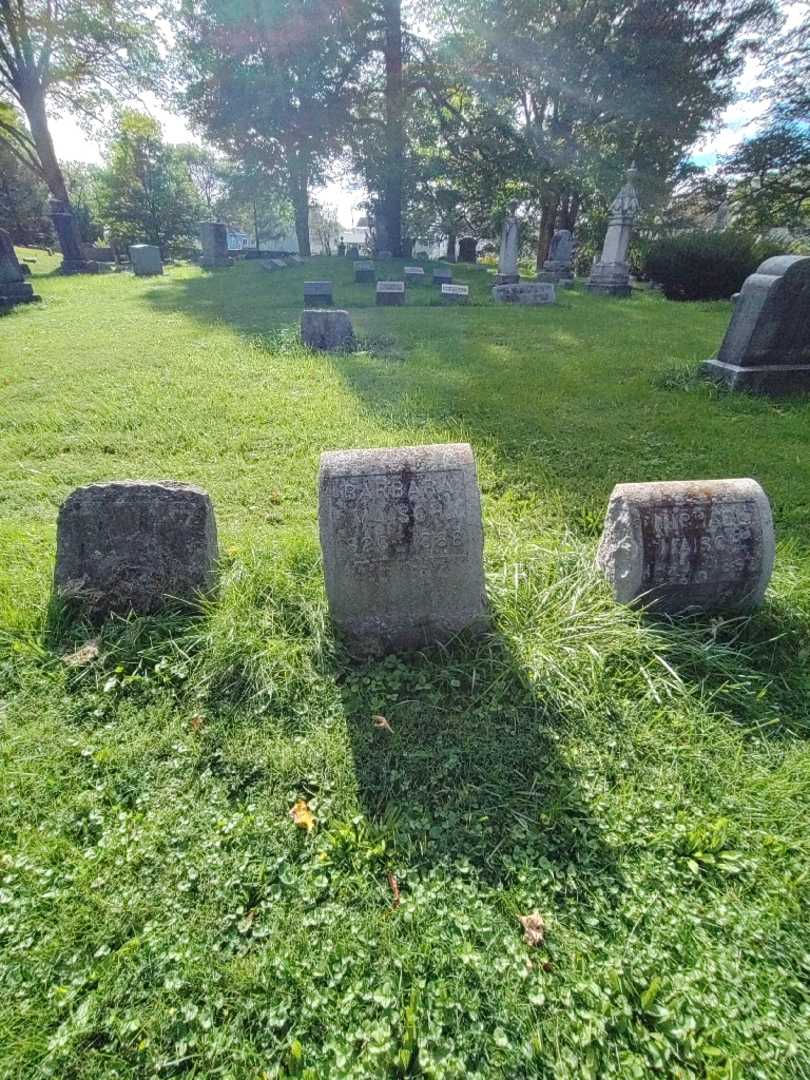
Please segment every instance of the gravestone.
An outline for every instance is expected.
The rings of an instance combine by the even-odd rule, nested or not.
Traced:
[[[518,202],[513,200],[509,205],[510,212],[503,224],[499,253],[498,272],[495,278],[496,285],[505,285],[519,282],[518,266],[519,244],[519,224],[516,214]]]
[[[388,249],[382,249],[377,252],[377,257],[380,259],[391,259],[393,256],[392,252]]]
[[[216,583],[217,537],[213,507],[209,496],[199,488],[172,482],[121,481],[78,488],[63,503],[58,514],[55,586],[59,597],[80,601],[95,616],[116,612],[153,613],[178,601],[192,601],[212,591]]]
[[[293,265],[298,265],[303,264],[303,259],[300,255],[296,254],[292,254],[287,257]]]
[[[775,394],[810,391],[810,257],[783,255],[765,260],[746,280],[736,300],[730,323],[717,356],[703,363],[703,373],[724,382],[732,389]]]
[[[467,236],[459,238],[458,245],[458,261],[468,263],[475,263],[477,260],[477,238]]]
[[[433,270],[432,281],[433,285],[448,285],[452,284],[453,278],[453,274],[451,269],[437,268]]]
[[[333,303],[333,290],[332,283],[327,281],[315,281],[311,282],[304,282],[304,303],[305,307],[317,308],[330,307]]]
[[[670,615],[685,612],[742,612],[756,607],[762,600],[774,563],[774,536],[770,504],[760,485],[752,479],[619,484],[612,491],[596,562],[611,584],[618,603],[639,603]]]
[[[69,203],[53,198],[48,198],[49,213],[53,222],[62,255],[62,262],[59,268],[60,274],[94,273],[98,272],[98,264],[94,261],[86,258],[82,250],[81,237],[78,223]]]
[[[406,283],[413,285],[423,284],[426,280],[424,268],[420,266],[404,266],[404,274]]]
[[[344,310],[333,310],[307,309],[302,312],[301,321],[301,339],[303,344],[311,348],[323,351],[345,351],[351,349],[354,343],[353,327],[348,312]]]
[[[600,259],[594,260],[587,286],[589,292],[600,295],[631,296],[630,267],[626,260],[634,223],[639,211],[638,197],[634,184],[638,172],[634,163],[626,172],[626,182],[612,203],[609,212],[608,226]]]
[[[349,244],[346,249],[346,256],[348,259],[355,260],[359,259],[359,249],[358,245],[354,244]]]
[[[553,303],[556,301],[555,286],[550,283],[528,282],[496,286],[492,287],[492,294],[495,300],[499,302],[534,306]]]
[[[202,256],[200,260],[200,265],[208,269],[224,268],[232,266],[233,262],[228,252],[227,239],[227,229],[225,224],[217,222],[204,222],[199,224],[199,237],[202,248]]]
[[[129,246],[129,254],[133,272],[137,276],[163,275],[163,268],[159,246],[139,244]]]
[[[405,297],[405,283],[402,281],[378,281],[376,287],[376,304],[380,306],[400,306],[404,305]]]
[[[273,267],[277,270],[282,270],[288,268],[288,264],[284,260],[280,258],[273,258],[269,260]]]
[[[339,632],[347,639],[351,651],[362,656],[416,648],[448,640],[464,629],[481,632],[487,627],[482,554],[483,542],[480,497],[472,449],[467,443],[426,446],[322,453],[320,468],[319,525],[330,614]]]
[[[573,263],[575,246],[572,234],[567,228],[555,231],[552,239],[548,258],[543,264],[543,269],[537,276],[537,281],[555,283],[559,284],[572,282],[574,276],[573,271]]]
[[[374,283],[376,280],[376,271],[373,263],[369,261],[359,260],[354,263],[354,279],[355,283]]]
[[[261,268],[268,272],[275,272],[279,269],[275,264],[275,260],[267,260],[261,263]]]
[[[443,304],[467,304],[469,297],[469,287],[465,285],[443,284],[441,287],[441,299]]]
[[[39,296],[34,294],[32,285],[24,280],[24,276],[10,236],[5,230],[0,229],[0,312],[8,310],[16,305],[40,300]]]

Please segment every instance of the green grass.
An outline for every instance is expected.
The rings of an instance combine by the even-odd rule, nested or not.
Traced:
[[[810,931],[808,921],[810,751],[810,496],[807,400],[773,402],[726,394],[694,378],[696,364],[716,350],[729,316],[729,304],[674,305],[649,294],[624,302],[562,292],[555,308],[501,308],[489,302],[486,272],[458,269],[474,300],[468,308],[436,308],[431,287],[410,291],[405,309],[374,308],[372,287],[352,284],[350,263],[321,260],[271,275],[249,262],[211,275],[180,265],[158,280],[114,274],[64,280],[38,261],[32,278],[44,301],[0,320],[0,1077],[506,1077],[810,1077]],[[316,472],[321,449],[470,440],[480,468],[494,634],[484,642],[358,665],[343,654],[328,623],[317,542]],[[591,567],[608,494],[617,481],[754,475],[771,495],[779,538],[777,570],[764,608],[751,619],[656,621],[614,605]],[[96,632],[66,618],[50,601],[57,506],[76,485],[113,478],[169,478],[202,484],[215,500],[223,561],[221,598],[201,616],[108,621],[100,633],[98,659],[71,669],[61,659]],[[363,348],[350,356],[313,355],[295,343],[303,279],[334,278],[337,303],[350,309]],[[538,910],[547,926],[542,947],[525,945],[517,916]],[[309,799],[318,827],[307,835],[288,816],[297,799]],[[402,902],[396,907],[388,875],[398,879]],[[373,726],[381,712],[394,732]]]

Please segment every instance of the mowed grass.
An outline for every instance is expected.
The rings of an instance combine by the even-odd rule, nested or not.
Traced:
[[[372,286],[353,285],[350,262],[319,259],[271,275],[252,262],[211,274],[179,265],[157,280],[115,274],[62,280],[38,260],[32,279],[44,302],[0,319],[0,1074],[4,1077],[549,1077],[810,1077],[810,926],[808,922],[810,765],[810,403],[731,396],[696,379],[695,366],[717,348],[731,312],[728,304],[675,305],[648,294],[621,302],[562,292],[555,307],[523,309],[492,304],[484,270],[456,268],[472,290],[470,307],[440,309],[432,286],[410,289],[405,309],[375,308]],[[493,634],[484,641],[358,665],[335,642],[327,616],[317,537],[317,463],[321,450],[448,441],[472,442],[482,485]],[[607,498],[614,482],[754,475],[770,493],[779,539],[777,569],[764,608],[750,619],[654,620],[616,606],[591,568]],[[99,630],[70,620],[50,601],[57,506],[76,485],[116,478],[176,479],[205,486],[216,504],[222,557],[221,596],[202,614],[111,621]],[[304,279],[333,279],[337,304],[350,309],[362,348],[348,356],[313,355],[295,341]],[[538,911],[546,927],[541,945],[526,944],[518,917]],[[96,636],[98,658],[71,668],[62,658]],[[305,798],[318,824],[300,830],[288,811]]]

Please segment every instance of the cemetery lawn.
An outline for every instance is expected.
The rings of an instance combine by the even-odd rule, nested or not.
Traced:
[[[646,293],[626,302],[562,292],[556,307],[507,308],[491,304],[484,270],[458,268],[455,279],[473,286],[469,308],[439,308],[431,287],[409,289],[406,308],[374,308],[373,287],[351,284],[351,263],[319,259],[272,275],[251,262],[211,274],[179,265],[157,280],[115,274],[62,280],[38,260],[32,280],[44,301],[0,319],[0,1078],[429,1077],[810,1077],[810,496],[810,400],[774,402],[727,394],[694,378],[696,365],[716,350],[731,312],[729,304],[675,304]],[[359,665],[335,643],[327,617],[317,543],[317,466],[321,450],[449,441],[473,443],[482,487],[493,633],[487,641]],[[660,621],[617,607],[591,569],[607,498],[614,482],[740,476],[755,476],[771,496],[778,535],[777,569],[764,608],[751,618]],[[206,487],[216,506],[222,556],[221,597],[203,613],[82,625],[50,601],[57,506],[75,486],[114,478],[177,479]],[[349,307],[363,348],[349,356],[313,355],[295,343],[303,280],[333,278],[337,305]],[[527,944],[518,916],[539,913],[545,931]],[[298,827],[289,810],[305,799],[313,828]]]

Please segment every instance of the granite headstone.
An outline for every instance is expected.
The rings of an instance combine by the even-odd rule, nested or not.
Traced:
[[[19,304],[27,303],[39,300],[39,296],[35,295],[32,285],[24,280],[24,276],[9,233],[0,228],[0,312],[7,310]]]
[[[159,246],[141,244],[129,246],[129,255],[133,271],[136,276],[151,276],[163,274],[163,268]]]
[[[404,305],[405,299],[405,283],[402,281],[378,281],[376,287],[376,304],[380,306],[400,306]]]
[[[492,288],[492,296],[497,302],[534,306],[554,303],[556,298],[554,285],[550,283],[530,282],[522,282],[517,284],[497,285]]]
[[[325,310],[309,308],[302,311],[301,322],[301,339],[303,344],[314,349],[324,351],[345,351],[353,347],[354,339],[352,323],[348,312],[340,309],[331,309]]]
[[[318,308],[330,307],[333,303],[333,289],[332,282],[326,281],[313,281],[309,282],[304,282],[303,288],[304,292],[304,301],[305,307]]]

